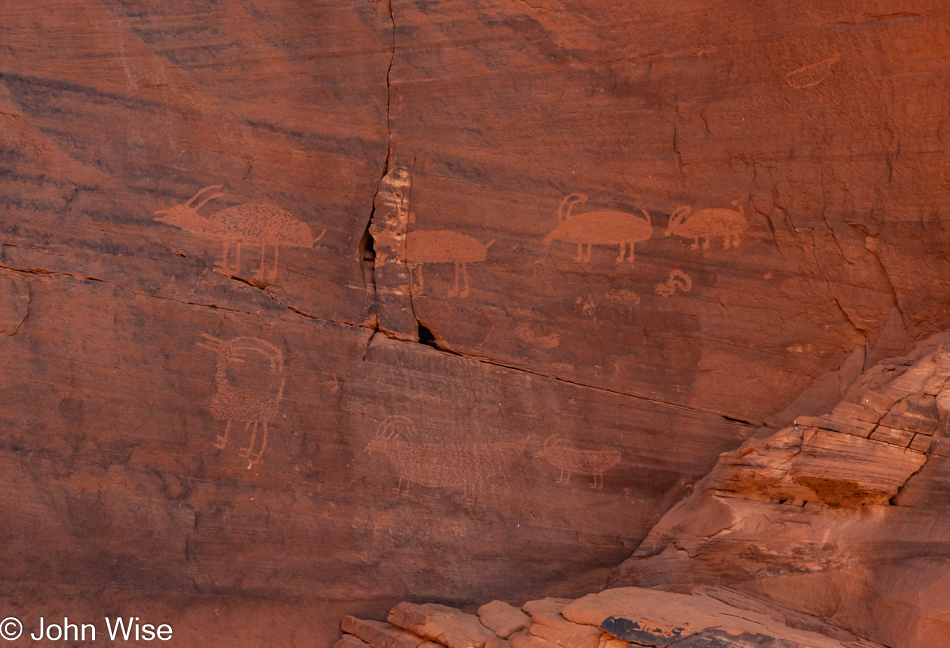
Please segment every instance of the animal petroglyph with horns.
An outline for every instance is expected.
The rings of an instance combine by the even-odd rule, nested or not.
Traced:
[[[245,432],[250,432],[249,445],[239,451],[240,456],[248,458],[248,469],[260,460],[266,448],[269,423],[276,417],[283,393],[285,378],[282,374],[283,360],[281,351],[273,345],[257,338],[239,337],[226,341],[204,334],[205,342],[200,342],[199,346],[212,350],[217,354],[215,379],[217,390],[212,399],[211,412],[215,419],[227,421],[223,435],[219,435],[215,443],[215,448],[224,449],[227,445],[233,421],[245,421]],[[234,385],[228,375],[234,365],[243,364],[250,358],[271,373],[264,382],[270,386],[264,390]],[[259,431],[260,435],[259,448],[255,450]]]
[[[575,262],[591,261],[592,245],[619,245],[619,255],[615,261],[619,263],[623,261],[634,262],[634,244],[650,239],[653,233],[650,216],[645,210],[641,210],[645,218],[641,218],[633,214],[614,210],[599,210],[576,215],[572,215],[574,204],[586,202],[588,198],[586,194],[570,194],[563,199],[558,208],[559,226],[543,238],[547,246],[554,240],[578,245],[578,250]],[[625,252],[629,245],[629,255]],[[587,246],[586,255],[583,248]]]
[[[596,489],[603,489],[603,474],[618,463],[621,458],[621,453],[617,450],[588,450],[576,448],[562,444],[560,436],[555,434],[548,438],[539,452],[535,453],[535,457],[544,458],[554,467],[561,471],[557,483],[562,484],[568,484],[572,473],[591,475],[594,479],[590,487]]]
[[[511,466],[523,452],[530,438],[517,442],[429,442],[417,437],[412,419],[400,416],[390,416],[382,422],[375,437],[366,445],[366,452],[380,452],[386,456],[399,477],[399,482],[395,492],[402,493],[404,481],[406,495],[412,483],[430,487],[451,487],[463,489],[469,502],[473,502],[482,489],[485,480],[492,480]]]
[[[408,265],[411,280],[414,273],[419,283],[413,288],[421,293],[424,287],[424,282],[421,265],[436,263],[453,263],[455,268],[455,278],[454,289],[448,292],[449,297],[467,297],[469,293],[469,278],[465,265],[485,261],[488,248],[494,243],[494,239],[485,244],[470,236],[456,232],[444,230],[412,231],[407,234],[405,259]],[[413,224],[416,215],[410,212],[408,222]],[[460,289],[460,274],[465,288]]]
[[[205,196],[199,203],[194,204],[197,199],[208,191],[221,189],[223,185],[212,185],[202,189],[184,204],[157,211],[155,220],[166,223],[201,237],[220,241],[223,245],[223,257],[217,268],[227,273],[239,274],[241,265],[241,245],[260,247],[261,265],[254,275],[257,279],[276,279],[278,266],[279,246],[286,246],[311,249],[322,238],[326,230],[315,238],[308,226],[280,208],[267,204],[243,204],[220,210],[206,217],[199,214],[199,210],[209,201],[223,197],[223,193],[215,192]],[[265,266],[265,254],[268,247],[273,248],[273,267],[269,273]],[[229,249],[232,244],[236,248],[234,266],[228,266]]]
[[[733,201],[732,205],[737,207],[737,211],[721,208],[706,208],[693,212],[689,206],[681,206],[676,208],[671,215],[665,236],[675,235],[689,239],[694,239],[691,249],[699,249],[699,238],[705,238],[702,248],[707,250],[710,246],[709,241],[711,237],[723,237],[723,248],[738,247],[740,243],[739,234],[748,227],[743,207],[738,201]]]
[[[670,271],[668,279],[665,283],[657,284],[655,289],[657,294],[663,297],[671,297],[678,289],[684,292],[689,292],[692,287],[692,281],[688,274],[680,270],[676,269]]]
[[[813,87],[819,84],[829,76],[834,65],[841,60],[841,53],[836,53],[831,56],[815,63],[810,64],[788,73],[785,78],[787,83],[794,88],[805,89]]]

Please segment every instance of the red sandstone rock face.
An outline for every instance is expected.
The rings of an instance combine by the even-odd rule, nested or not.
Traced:
[[[879,365],[861,377],[829,416],[797,418],[795,425],[777,432],[763,430],[734,452],[726,453],[693,495],[676,505],[652,531],[630,559],[615,572],[612,582],[678,588],[706,584],[726,585],[770,599],[791,609],[819,616],[837,626],[889,646],[908,647],[945,644],[950,614],[944,594],[950,578],[944,559],[947,534],[944,498],[948,423],[945,386],[950,374],[950,336],[944,333],[919,346],[911,356]]]
[[[4,2],[0,56],[0,355],[3,359],[2,512],[6,530],[2,607],[20,615],[155,611],[190,645],[330,644],[342,613],[380,615],[408,596],[472,606],[484,599],[579,595],[596,587],[680,496],[761,423],[828,411],[862,370],[931,332],[949,328],[942,117],[943,6],[922,1],[903,8],[815,2],[732,7],[698,2],[480,2],[302,3],[283,0]]]

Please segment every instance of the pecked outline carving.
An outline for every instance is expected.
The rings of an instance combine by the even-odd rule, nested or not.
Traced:
[[[419,282],[413,289],[421,294],[424,288],[422,265],[434,263],[453,263],[455,270],[455,281],[453,290],[447,292],[448,297],[468,297],[470,290],[468,273],[466,268],[467,264],[482,262],[486,260],[488,250],[495,241],[494,239],[484,244],[471,236],[448,230],[433,230],[427,231],[409,230],[406,237],[405,258],[411,282],[414,274]],[[410,211],[407,222],[411,224],[415,222],[415,214]],[[465,287],[460,289],[460,275]]]
[[[692,281],[688,274],[678,269],[674,269],[669,272],[668,280],[664,283],[657,284],[655,290],[658,295],[666,298],[670,297],[675,293],[677,288],[684,292],[689,292],[692,287]]]
[[[198,346],[214,351],[217,355],[215,376],[216,390],[211,403],[211,412],[214,419],[227,421],[224,433],[218,436],[214,445],[217,449],[224,449],[227,445],[233,421],[245,421],[245,432],[251,431],[248,446],[239,451],[239,455],[248,459],[248,469],[259,462],[266,448],[269,423],[275,418],[282,399],[286,378],[283,374],[283,354],[276,346],[259,338],[247,337],[237,337],[226,341],[203,333],[206,342],[199,342]],[[257,394],[235,389],[230,383],[227,376],[228,363],[243,363],[248,354],[256,354],[264,358],[273,374],[281,377],[276,393]],[[254,449],[259,428],[261,433],[260,447],[255,453]]]
[[[621,452],[615,449],[603,450],[588,450],[562,445],[559,434],[552,434],[544,443],[542,449],[534,454],[534,458],[544,458],[551,466],[560,470],[557,484],[568,484],[573,473],[588,475],[593,477],[590,489],[603,489],[603,474],[617,464],[621,458]]]
[[[240,274],[242,245],[260,246],[261,266],[253,275],[260,280],[277,279],[279,247],[283,245],[311,249],[326,234],[326,229],[314,238],[309,226],[278,207],[268,204],[243,204],[223,209],[207,217],[200,215],[199,210],[211,200],[223,197],[224,193],[215,192],[205,196],[198,204],[193,202],[208,191],[220,189],[224,185],[212,185],[203,188],[185,203],[154,212],[157,216],[154,220],[168,224],[201,237],[220,241],[223,245],[223,254],[220,263],[216,263],[215,268],[225,273]],[[269,271],[265,266],[265,255],[267,247],[273,248],[273,268]],[[236,246],[236,258],[233,266],[228,265],[229,250],[231,245]]]
[[[430,442],[418,438],[413,421],[405,416],[389,416],[379,426],[376,434],[364,448],[367,453],[378,452],[386,456],[399,478],[395,493],[408,495],[411,483],[429,487],[463,488],[468,503],[474,503],[482,491],[486,480],[495,478],[506,470],[522,455],[530,439],[529,435],[521,442]],[[401,491],[405,481],[405,492]]]
[[[831,56],[815,63],[804,66],[785,75],[786,81],[790,86],[799,89],[806,89],[819,85],[830,75],[832,66],[842,58],[840,52],[837,52]]]
[[[742,204],[736,199],[732,203],[738,210],[718,208],[704,208],[692,213],[692,207],[685,205],[677,207],[671,214],[664,236],[668,237],[674,234],[681,237],[694,240],[691,249],[696,250],[700,248],[699,238],[706,238],[701,249],[709,249],[711,237],[723,237],[723,248],[738,247],[740,243],[739,234],[747,229],[748,225]]]
[[[618,264],[625,260],[632,264],[634,260],[634,244],[650,239],[653,233],[650,215],[645,210],[641,210],[646,219],[628,213],[614,210],[598,210],[581,214],[572,215],[574,204],[587,202],[587,194],[574,193],[566,196],[559,205],[558,212],[559,225],[544,237],[545,246],[554,241],[577,244],[578,248],[575,262],[590,262],[593,245],[619,245],[619,255],[615,260]],[[629,246],[629,255],[625,252]],[[587,246],[586,255],[583,248]]]

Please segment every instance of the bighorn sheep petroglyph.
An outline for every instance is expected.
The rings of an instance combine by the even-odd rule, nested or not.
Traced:
[[[546,246],[554,240],[578,245],[578,251],[575,262],[590,262],[592,253],[592,245],[619,245],[619,255],[615,260],[619,263],[623,261],[634,262],[634,244],[650,239],[653,233],[650,216],[645,210],[641,210],[646,219],[628,213],[614,210],[599,210],[576,215],[571,215],[574,204],[586,202],[588,198],[586,194],[570,194],[563,199],[558,208],[559,225],[543,238]],[[587,245],[586,255],[582,248]],[[629,256],[625,254],[629,245]]]
[[[254,276],[262,280],[269,278],[265,265],[266,247],[272,247],[274,252],[273,269],[269,274],[271,279],[276,279],[278,266],[278,254],[280,245],[312,249],[325,233],[326,229],[318,236],[314,238],[309,227],[284,210],[270,204],[243,204],[220,210],[207,217],[200,215],[199,210],[211,200],[223,197],[223,193],[211,193],[194,206],[194,201],[207,191],[220,189],[224,185],[214,185],[203,188],[184,204],[157,211],[155,220],[172,225],[200,237],[216,240],[223,243],[223,258],[216,268],[228,273],[240,274],[241,245],[260,246],[261,266]],[[236,257],[234,266],[228,266],[229,249],[231,244],[236,245]]]
[[[590,487],[596,489],[603,489],[603,474],[618,463],[622,457],[620,451],[614,449],[608,450],[585,450],[563,445],[558,434],[548,437],[541,450],[533,456],[544,458],[554,467],[561,471],[557,484],[568,484],[572,473],[591,475],[594,479]]]
[[[530,436],[519,442],[435,442],[423,441],[416,436],[413,420],[400,416],[389,416],[379,427],[376,435],[366,446],[366,452],[380,452],[386,456],[400,478],[395,493],[402,493],[404,481],[406,495],[412,483],[432,487],[455,487],[464,489],[468,502],[473,502],[481,491],[484,481],[492,479],[507,469],[523,453]]]
[[[705,238],[702,248],[707,250],[710,246],[709,238],[723,236],[723,248],[738,247],[740,243],[739,234],[747,228],[748,224],[745,217],[743,206],[737,200],[731,203],[737,207],[737,211],[721,208],[705,208],[693,213],[690,206],[681,206],[676,208],[671,215],[665,237],[674,234],[681,237],[694,239],[691,249],[699,249],[699,238]]]

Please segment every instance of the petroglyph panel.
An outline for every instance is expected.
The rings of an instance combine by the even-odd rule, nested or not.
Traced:
[[[676,440],[666,436],[674,409],[452,355],[400,341],[356,327],[279,314],[253,315],[123,292],[108,283],[31,275],[35,311],[16,335],[3,341],[5,421],[41,421],[42,430],[16,425],[17,449],[5,451],[12,473],[6,519],[45,551],[48,538],[65,538],[109,514],[110,526],[97,532],[104,541],[78,547],[79,563],[52,557],[36,568],[44,579],[60,574],[96,583],[95,555],[131,560],[131,568],[116,567],[123,581],[159,597],[169,594],[147,589],[163,578],[191,597],[195,586],[214,600],[291,595],[329,606],[328,600],[349,600],[361,608],[417,590],[420,570],[432,564],[441,576],[424,587],[428,594],[462,588],[496,593],[500,581],[514,594],[527,582],[550,584],[564,579],[564,563],[580,577],[621,561],[647,529],[639,516],[625,516],[631,505],[659,516],[683,471],[682,439],[712,447],[704,464],[698,451],[688,455],[690,476],[700,477],[735,437],[734,425],[712,416],[683,425]],[[603,475],[604,491],[585,487],[595,476],[572,475],[579,492],[554,484],[559,472],[528,452],[540,448],[539,434],[558,428],[596,427],[600,441],[640,459],[633,466],[616,465]],[[75,522],[61,522],[44,492],[81,486],[89,479],[108,487],[110,509],[103,511],[97,491],[70,500]],[[412,418],[412,427],[383,429],[378,453],[364,451],[391,407]],[[75,468],[57,469],[39,486],[30,471],[54,464],[46,456],[65,447]],[[593,511],[551,496],[560,488],[565,494],[595,497],[604,504]],[[62,304],[78,289],[86,296],[55,316],[40,316],[47,303]],[[521,563],[493,555],[511,545],[541,561]],[[154,514],[142,514],[143,496],[166,505]],[[38,366],[48,382],[22,382]],[[120,452],[124,455],[103,474],[101,461]],[[30,551],[26,539],[12,540],[15,551]],[[29,508],[13,501],[18,493],[29,499]]]
[[[70,2],[6,3],[0,88],[0,264],[29,280],[29,314],[16,334],[2,339],[6,484],[3,510],[10,555],[41,558],[6,562],[3,605],[30,597],[41,583],[68,583],[84,601],[114,587],[186,612],[185,628],[209,628],[184,645],[243,644],[210,621],[270,619],[253,630],[275,645],[332,645],[328,633],[284,635],[286,606],[299,605],[304,617],[330,603],[377,611],[407,595],[472,601],[482,597],[556,596],[557,581],[583,589],[582,578],[623,560],[647,529],[741,434],[793,401],[812,382],[833,381],[852,348],[872,358],[903,355],[908,342],[947,327],[950,261],[946,236],[946,121],[938,100],[948,82],[943,5],[927,0],[909,16],[874,18],[847,2],[745,4],[742,11],[592,0],[533,9],[524,3],[303,3],[291,1]],[[406,414],[429,443],[517,442],[558,429],[577,449],[620,450],[608,490],[556,486],[559,470],[524,453],[498,478],[512,479],[483,516],[458,505],[464,486],[413,486],[410,497],[386,497],[399,476],[386,457],[363,449],[387,414]],[[253,425],[235,418],[224,451],[211,448],[228,423],[211,415],[216,354],[193,344],[203,331],[226,341],[241,335],[271,342],[283,351],[287,381],[262,459],[248,472],[234,454],[248,445]],[[271,277],[276,263],[279,284],[233,280],[237,245],[153,221],[152,211],[180,204],[218,177],[235,195],[213,199],[197,211],[203,217],[244,203],[272,205],[324,235],[315,251],[286,245],[241,244],[241,274]],[[644,208],[658,221],[630,264],[630,244],[605,238],[544,243],[563,197],[581,189],[591,196],[571,216],[611,209],[628,215],[636,239]],[[453,262],[422,262],[425,298],[412,300],[407,247],[413,231],[461,233],[488,247],[486,260],[467,264],[469,298],[443,298],[466,277]],[[750,226],[734,237],[660,237],[675,206],[726,208],[740,196]],[[228,386],[260,394],[276,394],[280,382],[262,356],[250,352],[244,363],[227,363]],[[708,279],[709,294],[655,294],[674,267]],[[842,56],[817,87],[805,69],[837,52]],[[423,321],[447,352],[412,343]],[[47,609],[73,609],[45,587]],[[520,338],[525,337],[559,336],[550,349]],[[814,353],[788,354],[785,347],[811,344]],[[770,242],[750,246],[762,228]],[[596,528],[596,544],[577,537]]]

